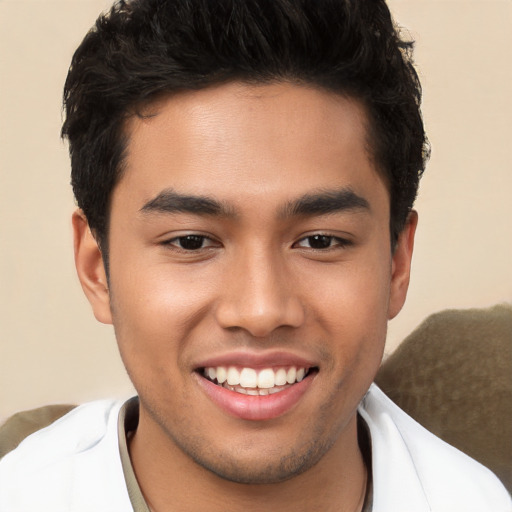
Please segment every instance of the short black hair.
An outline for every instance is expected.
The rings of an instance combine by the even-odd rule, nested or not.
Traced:
[[[370,150],[376,166],[388,185],[391,200],[390,231],[393,246],[403,228],[416,196],[419,182],[429,151],[420,110],[421,87],[412,62],[412,42],[402,40],[384,0],[120,0],[107,13],[100,16],[74,54],[64,89],[65,120],[61,135],[68,138],[72,170],[72,185],[78,205],[84,212],[105,256],[107,247],[110,200],[112,191],[123,173],[123,160],[128,142],[124,129],[127,119],[137,114],[141,106],[164,93],[170,94],[185,90],[196,90],[232,81],[255,83],[289,82],[310,85],[360,100],[368,113]]]

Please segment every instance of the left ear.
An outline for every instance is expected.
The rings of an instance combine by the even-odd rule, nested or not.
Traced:
[[[404,228],[400,234],[392,257],[392,270],[391,281],[390,298],[388,310],[388,319],[392,319],[399,313],[402,308],[406,298],[410,278],[411,262],[414,244],[414,238],[418,220],[418,215],[416,211],[412,210],[409,214]]]

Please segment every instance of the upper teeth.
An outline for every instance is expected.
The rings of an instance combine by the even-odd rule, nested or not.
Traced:
[[[302,381],[306,373],[306,368],[298,368],[294,366],[286,368],[266,368],[258,370],[249,367],[239,368],[232,366],[228,367],[222,366],[216,367],[208,367],[204,369],[204,375],[211,380],[216,380],[220,384],[226,383],[231,386],[240,386],[244,388],[252,388],[269,389],[275,386],[282,386]]]

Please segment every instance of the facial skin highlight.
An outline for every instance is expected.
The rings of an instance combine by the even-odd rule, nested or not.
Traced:
[[[140,423],[129,450],[144,493],[156,496],[188,493],[190,511],[196,503],[194,481],[217,488],[259,483],[261,489],[285,481],[292,504],[296,485],[303,490],[323,479],[325,489],[359,496],[364,469],[357,443],[357,407],[377,372],[383,353],[387,323],[402,307],[407,290],[416,218],[413,211],[393,253],[389,244],[389,193],[368,152],[365,109],[357,101],[310,87],[287,84],[251,85],[233,83],[164,98],[151,105],[152,117],[132,117],[125,128],[129,138],[126,169],[112,196],[108,244],[110,272],[108,285],[98,248],[80,211],[74,215],[76,263],[82,284],[99,321],[113,323],[122,358],[140,398]],[[204,376],[204,368],[228,366],[257,369],[304,366],[309,372],[301,383],[294,384],[268,408],[265,395],[245,402]],[[165,483],[162,475],[174,472],[176,479]]]

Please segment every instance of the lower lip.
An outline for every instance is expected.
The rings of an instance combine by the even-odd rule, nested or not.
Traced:
[[[309,388],[313,380],[312,375],[307,377],[299,383],[294,384],[280,392],[272,394],[260,396],[246,395],[232,391],[221,386],[217,385],[198,374],[196,374],[200,384],[206,393],[213,402],[224,411],[230,415],[245,420],[258,421],[269,420],[283,415],[292,409],[300,400]]]

